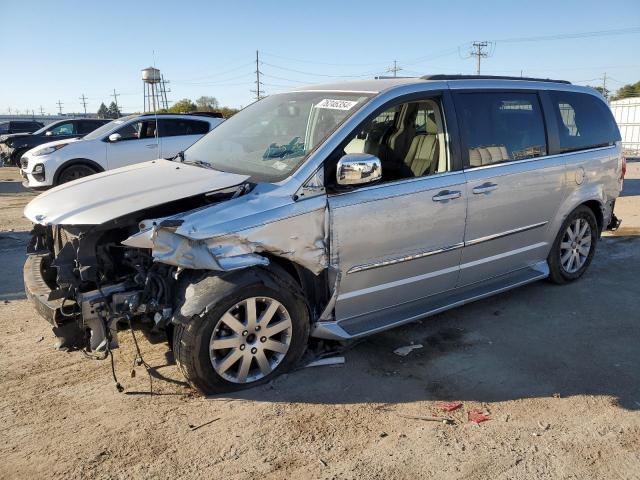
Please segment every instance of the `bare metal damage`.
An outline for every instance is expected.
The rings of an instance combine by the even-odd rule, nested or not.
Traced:
[[[179,228],[158,226],[142,231],[121,243],[126,245],[151,249],[154,260],[186,269],[202,269],[218,271],[229,271],[259,265],[266,265],[270,262],[264,253],[281,257],[296,263],[318,275],[328,266],[325,220],[327,213],[326,201],[320,198],[305,200],[297,203],[281,204],[269,211],[245,216],[242,222],[233,221],[237,230],[221,233],[220,223],[224,223],[224,215],[216,215],[216,207],[199,210],[181,218],[184,222]],[[239,211],[251,203],[247,196],[227,202],[227,207]],[[211,222],[211,219],[222,218],[223,222]],[[209,220],[209,225],[201,223],[203,219]],[[193,224],[198,225],[198,229],[191,228]],[[206,238],[207,232],[212,233],[211,237]],[[239,203],[236,209],[231,204]],[[144,221],[149,225],[155,222]]]

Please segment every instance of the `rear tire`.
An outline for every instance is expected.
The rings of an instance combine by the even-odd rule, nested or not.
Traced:
[[[81,178],[98,173],[95,169],[87,165],[81,164],[76,164],[65,168],[60,174],[57,179],[56,186]]]
[[[210,276],[188,285],[180,295],[190,299],[206,293],[208,306],[199,314],[187,318],[181,317],[174,330],[173,346],[176,362],[189,383],[203,394],[210,395],[240,390],[264,383],[289,370],[300,360],[306,348],[309,334],[309,314],[300,289],[295,282],[286,272],[277,270],[277,275],[263,269],[252,269],[219,276]],[[206,291],[201,287],[206,284]]]
[[[550,269],[549,279],[556,284],[565,284],[576,280],[582,276],[590,264],[594,255],[599,235],[597,220],[591,209],[583,205],[575,209],[564,221],[556,237],[548,257],[548,262]]]

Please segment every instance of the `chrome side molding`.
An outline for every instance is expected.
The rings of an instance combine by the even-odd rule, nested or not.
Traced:
[[[437,249],[429,250],[406,256],[393,258],[372,263],[354,266],[347,271],[347,274],[350,274],[373,269],[396,264],[414,260],[451,251],[465,247],[474,245],[504,237],[534,229],[539,228],[547,224],[548,220],[538,223],[478,238],[464,242]]]

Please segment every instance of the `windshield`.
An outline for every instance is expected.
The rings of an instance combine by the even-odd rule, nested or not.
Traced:
[[[38,135],[43,133],[49,129],[54,127],[58,124],[63,122],[65,121],[57,121],[59,122],[54,122],[47,125],[46,125],[40,129],[39,129],[34,132],[33,131],[33,135]]]
[[[191,162],[223,171],[248,175],[258,181],[278,181],[285,178],[300,165],[305,159],[321,142],[370,98],[371,94],[300,91],[270,96],[248,107],[224,122],[184,152],[185,163]]]
[[[81,138],[85,140],[91,140],[100,138],[109,132],[117,126],[124,123],[134,116],[126,116],[112,121],[105,124],[93,131]]]

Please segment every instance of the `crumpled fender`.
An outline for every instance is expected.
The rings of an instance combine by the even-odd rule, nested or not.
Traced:
[[[141,248],[150,248],[156,261],[188,269],[199,269],[219,271],[230,271],[257,265],[266,265],[270,262],[267,257],[259,254],[266,253],[288,259],[306,268],[317,275],[328,266],[326,225],[327,207],[325,198],[320,197],[295,203],[277,205],[267,211],[242,217],[242,211],[237,212],[242,222],[233,221],[238,230],[220,233],[220,228],[208,227],[217,232],[209,238],[203,238],[202,231],[209,226],[203,223],[214,217],[213,213],[225,203],[198,210],[193,213],[193,219],[190,214],[180,216],[183,221],[198,226],[198,230],[185,228],[161,227],[162,222],[156,222],[154,227],[140,232],[123,241],[124,245]],[[237,204],[242,198],[229,202]]]

